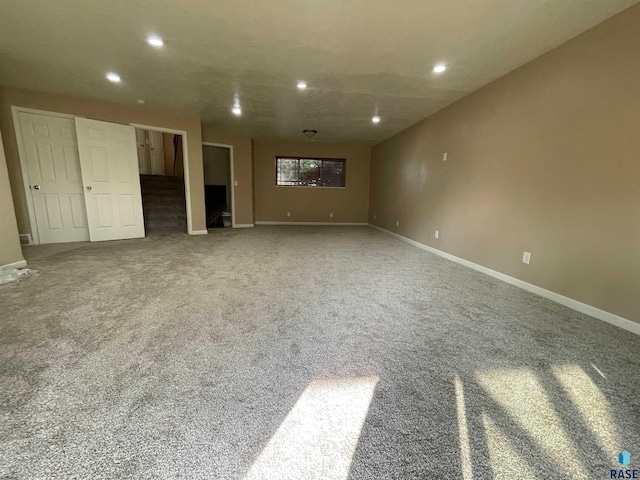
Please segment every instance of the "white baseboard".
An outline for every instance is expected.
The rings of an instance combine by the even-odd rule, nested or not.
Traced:
[[[575,310],[636,334],[640,335],[640,324],[625,318],[570,298],[554,292],[526,282],[461,258],[423,244],[375,225],[369,224],[372,227],[391,235],[412,245],[437,255],[488,275],[525,290],[563,305]]]
[[[206,230],[193,230],[189,232],[188,231],[189,235],[204,235],[208,234],[208,231]]]
[[[21,261],[10,263],[11,264],[0,265],[0,272],[6,270],[10,270],[24,268],[28,265],[27,264],[26,260],[21,260]]]
[[[304,225],[327,226],[367,226],[369,223],[361,223],[339,222],[291,222],[269,221],[256,221],[255,224],[258,225]]]
[[[236,224],[232,227],[235,228],[253,228],[254,226],[254,224]]]

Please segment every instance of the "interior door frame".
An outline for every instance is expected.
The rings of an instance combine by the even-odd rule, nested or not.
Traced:
[[[31,230],[30,243],[35,245],[40,244],[39,232],[38,230],[35,211],[35,206],[32,193],[26,151],[20,118],[20,113],[36,114],[45,116],[67,118],[72,120],[77,117],[84,118],[77,115],[67,114],[16,106],[12,105],[11,109],[18,150],[24,189],[26,200],[29,219]]]
[[[164,133],[182,135],[183,164],[184,182],[186,202],[187,226],[187,231],[189,235],[194,235],[207,234],[208,230],[196,231],[192,229],[192,208],[190,192],[191,188],[189,175],[190,171],[189,166],[188,151],[187,147],[188,143],[187,131],[168,128],[142,124],[135,123],[131,123],[128,125],[138,128],[157,131]]]
[[[231,210],[232,228],[236,228],[236,219],[235,198],[235,187],[234,164],[234,150],[233,145],[210,142],[202,142],[202,146],[210,146],[226,148],[230,149],[230,171],[231,205]]]

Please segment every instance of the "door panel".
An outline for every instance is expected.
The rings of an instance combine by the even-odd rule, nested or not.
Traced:
[[[126,195],[120,194],[119,199],[120,211],[123,225],[128,226],[135,226],[135,199],[133,195]]]
[[[157,175],[165,175],[164,158],[164,150],[162,133],[157,131],[148,131],[149,139],[152,174]]]
[[[145,237],[140,186],[136,135],[134,127],[85,119],[75,118],[82,178],[85,187],[84,192],[89,230],[91,241],[97,241]]]
[[[26,156],[26,160],[39,238],[41,244],[82,241],[89,239],[77,148],[74,119],[20,112],[19,117]]]
[[[84,228],[88,230],[86,219],[86,211],[84,198],[83,194],[79,194],[75,195],[69,195],[69,199],[72,217],[73,225],[77,228]]]
[[[47,220],[49,229],[54,230],[62,230],[63,226],[60,203],[58,194],[44,194],[43,196],[44,198],[47,216]]]
[[[148,141],[147,136],[148,135],[146,130],[138,128],[135,129],[136,134],[139,174],[151,174],[150,158]]]

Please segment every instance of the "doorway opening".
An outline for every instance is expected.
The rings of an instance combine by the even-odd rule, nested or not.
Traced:
[[[204,143],[203,148],[204,185],[205,191],[206,225],[208,229],[234,227],[234,216],[233,167],[233,152],[231,146],[218,144]]]
[[[187,232],[187,216],[184,174],[183,141],[183,135],[154,130],[149,128],[136,127],[136,138],[145,230],[148,233]]]

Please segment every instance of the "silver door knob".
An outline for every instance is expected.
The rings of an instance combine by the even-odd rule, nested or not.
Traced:
[[[39,190],[41,188],[40,185],[34,185],[33,187],[34,189]]]
[[[90,186],[86,186],[87,191],[88,190],[91,190],[93,188]]]

